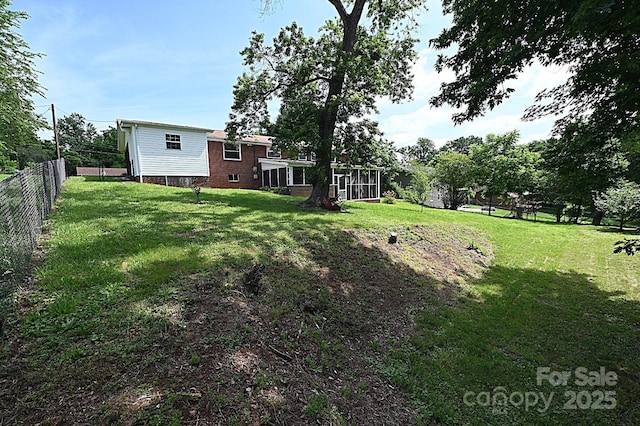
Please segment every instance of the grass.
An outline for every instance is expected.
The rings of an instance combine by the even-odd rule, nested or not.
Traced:
[[[0,173],[0,181],[7,179],[13,175],[10,174],[6,174]]]
[[[347,203],[348,213],[303,210],[294,205],[300,199],[255,191],[202,190],[198,205],[190,189],[111,182],[92,182],[72,177],[51,220],[47,225],[46,256],[34,270],[35,283],[15,294],[15,312],[6,319],[0,355],[0,421],[30,423],[63,422],[101,424],[189,424],[199,417],[231,424],[300,422],[300,418],[328,423],[511,424],[636,424],[640,418],[640,314],[639,259],[612,254],[613,243],[624,236],[611,228],[505,219],[472,213],[425,209],[403,202],[392,204]],[[617,373],[615,386],[582,386],[575,374],[578,367]],[[255,297],[239,286],[244,270],[256,262],[266,265],[261,292]],[[536,376],[539,367],[571,372],[565,385],[554,386]],[[615,409],[590,409],[605,391],[615,391]],[[390,231],[398,232],[401,245],[385,244]],[[538,397],[537,405],[516,404],[520,395],[533,401],[534,391]],[[546,410],[539,397],[551,397]],[[572,408],[572,391],[580,404]]]

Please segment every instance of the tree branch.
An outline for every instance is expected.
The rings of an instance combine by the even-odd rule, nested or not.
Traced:
[[[343,22],[346,22],[349,16],[343,5],[341,0],[329,0],[330,3],[334,6]]]

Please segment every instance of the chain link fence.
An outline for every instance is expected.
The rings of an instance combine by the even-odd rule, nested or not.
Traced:
[[[27,271],[32,252],[36,246],[44,218],[49,213],[66,177],[64,158],[35,165],[19,172],[6,180],[0,181],[0,322],[4,310],[10,305],[12,296],[18,285],[24,278]]]

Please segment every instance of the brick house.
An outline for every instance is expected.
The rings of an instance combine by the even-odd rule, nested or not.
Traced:
[[[293,158],[272,149],[271,137],[265,136],[250,136],[234,142],[228,141],[225,131],[144,121],[118,119],[117,124],[119,149],[125,152],[128,173],[139,182],[188,187],[194,186],[218,188],[257,189],[264,187],[287,187],[292,195],[307,196],[311,194],[311,186],[307,179],[307,169],[316,162],[313,153],[301,154]],[[347,200],[380,201],[380,168],[348,167],[335,162],[333,169],[331,195]]]

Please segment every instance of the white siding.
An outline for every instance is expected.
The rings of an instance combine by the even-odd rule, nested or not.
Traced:
[[[209,176],[209,171],[207,141],[207,132],[192,131],[185,129],[167,127],[167,128],[146,127],[139,125],[132,129],[134,145],[137,145],[136,162],[140,163],[140,168],[136,171],[136,175],[151,176]],[[166,149],[166,134],[180,135],[181,149]]]

